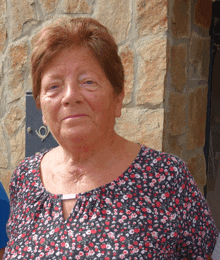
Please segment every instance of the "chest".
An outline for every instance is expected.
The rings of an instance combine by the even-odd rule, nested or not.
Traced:
[[[9,224],[10,229],[15,233],[10,239],[15,239],[15,244],[19,246],[25,244],[26,247],[33,247],[30,253],[34,251],[34,247],[37,243],[41,243],[42,252],[47,252],[47,248],[50,248],[51,258],[59,251],[62,256],[64,248],[69,256],[93,252],[94,259],[104,259],[104,256],[109,255],[110,259],[115,259],[113,253],[117,253],[116,255],[123,255],[126,249],[126,254],[123,258],[135,256],[139,259],[148,259],[148,254],[151,253],[152,259],[156,259],[157,254],[161,249],[165,252],[161,259],[177,259],[171,255],[176,245],[176,238],[171,236],[171,232],[178,232],[175,226],[176,220],[167,219],[166,221],[162,221],[165,216],[156,214],[155,208],[157,204],[150,205],[142,200],[138,195],[128,192],[126,194],[116,193],[106,195],[105,190],[96,195],[91,195],[87,198],[81,196],[77,199],[65,200],[44,201],[33,219],[30,218],[33,211],[29,211],[24,207],[19,211],[21,205],[17,207],[18,213],[21,217],[14,219],[18,222],[14,228],[14,222]],[[67,222],[62,221],[62,214],[65,219],[72,215]],[[25,251],[27,258],[30,257],[29,252]],[[158,252],[154,250],[156,247]]]

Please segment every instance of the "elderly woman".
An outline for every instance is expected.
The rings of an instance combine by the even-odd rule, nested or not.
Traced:
[[[48,126],[60,146],[23,160],[13,173],[10,185],[11,214],[6,227],[9,239],[3,259],[101,259],[105,260],[122,259],[207,259],[214,249],[218,233],[208,207],[185,163],[178,157],[131,142],[117,135],[114,130],[115,118],[120,117],[124,92],[124,76],[123,67],[114,41],[107,29],[95,20],[87,18],[62,18],[48,25],[39,33],[32,57],[33,94],[37,105],[42,111],[44,124]]]

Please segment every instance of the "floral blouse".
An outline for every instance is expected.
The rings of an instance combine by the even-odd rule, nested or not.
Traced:
[[[46,152],[24,159],[13,173],[10,185],[10,195],[11,211],[7,227],[8,240],[3,259],[20,259],[24,260],[57,259],[65,260],[74,259],[101,259],[105,260],[124,259],[142,260],[149,259],[163,259],[172,260],[184,258],[202,260],[212,253],[217,239],[218,233],[206,201],[199,190],[184,161],[176,156],[148,148],[142,145],[139,153],[128,169],[112,182],[87,192],[76,195],[77,200],[69,217],[65,220],[63,216],[61,200],[62,194],[57,195],[49,193],[44,187],[41,181],[39,168],[42,158]]]

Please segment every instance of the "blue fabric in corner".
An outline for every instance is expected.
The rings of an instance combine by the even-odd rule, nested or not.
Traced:
[[[217,242],[213,252],[212,256],[211,256],[213,260],[219,260],[220,258],[220,234],[219,234]]]
[[[8,238],[6,232],[6,224],[8,220],[10,211],[10,207],[8,198],[3,186],[1,182],[0,183],[0,249],[5,247],[8,241]]]

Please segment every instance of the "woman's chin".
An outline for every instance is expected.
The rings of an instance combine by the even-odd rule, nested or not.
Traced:
[[[88,142],[93,140],[91,139],[97,140],[99,137],[97,130],[95,131],[94,129],[92,130],[88,128],[87,129],[83,128],[74,128],[76,129],[71,129],[63,130],[60,134],[59,138],[57,138],[59,142],[59,143],[66,142],[70,143],[74,145],[75,144],[83,143]]]

